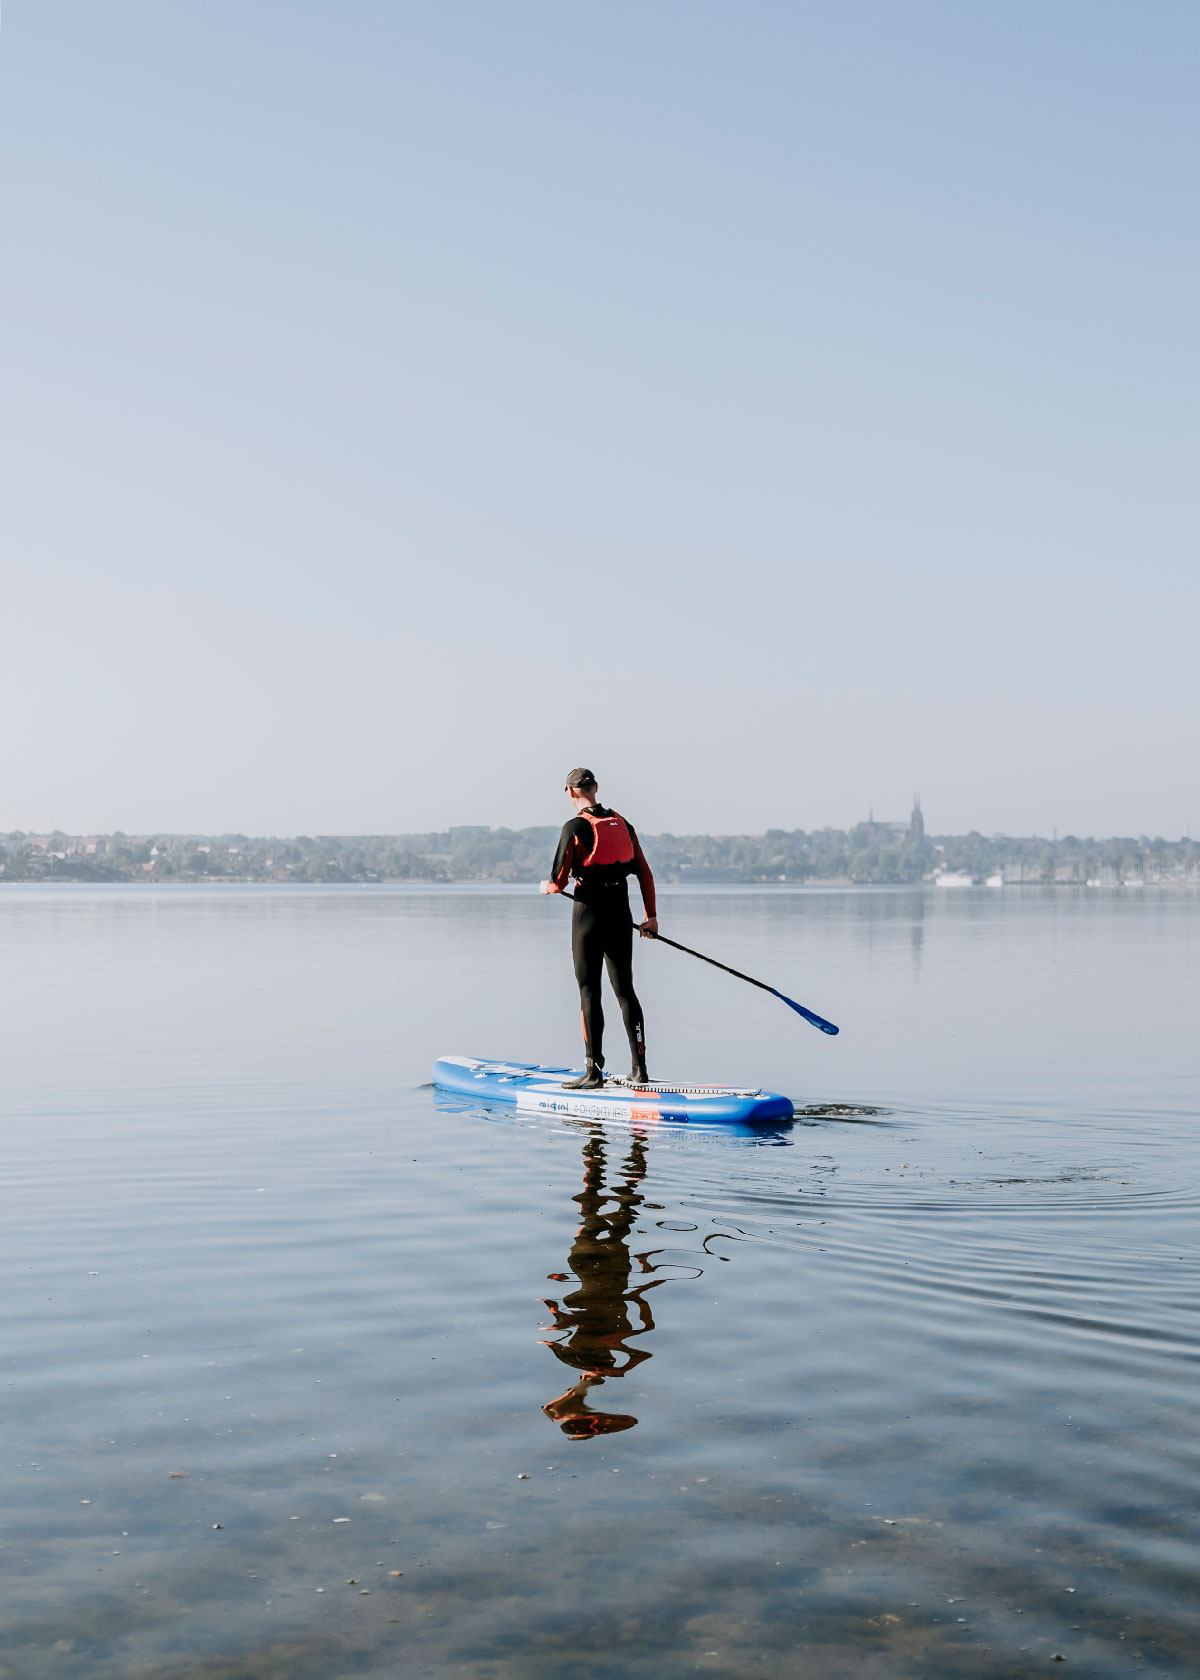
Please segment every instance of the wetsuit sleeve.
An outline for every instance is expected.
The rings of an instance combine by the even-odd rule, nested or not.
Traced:
[[[649,865],[646,859],[635,830],[626,824],[634,849],[634,871],[637,876],[647,919],[656,917],[656,899],[654,879]]]
[[[549,879],[553,887],[560,892],[566,888],[577,856],[578,848],[578,836],[576,830],[577,819],[572,819],[563,826],[557,847]]]

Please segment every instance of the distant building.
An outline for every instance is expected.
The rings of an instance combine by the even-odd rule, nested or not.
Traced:
[[[851,832],[855,839],[864,844],[877,844],[881,843],[899,844],[909,841],[920,845],[925,840],[925,828],[918,795],[914,800],[914,807],[908,822],[877,821],[874,817],[872,808],[866,822],[858,824]]]

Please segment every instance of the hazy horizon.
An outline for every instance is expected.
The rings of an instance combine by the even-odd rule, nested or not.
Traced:
[[[67,829],[59,825],[16,825],[0,830],[0,838],[21,834],[32,838],[60,834],[67,838],[240,838],[252,840],[395,838],[469,830],[474,827],[520,833],[542,828],[554,830],[567,820],[568,815],[542,822],[474,824],[434,823],[415,830],[252,830],[245,827],[169,829],[160,825],[140,828],[88,829]],[[1120,834],[1089,834],[1054,830],[1044,835],[1035,830],[996,829],[984,830],[975,825],[953,830],[927,823],[926,832],[930,839],[976,833],[995,839],[1042,839],[1054,843],[1072,838],[1082,841],[1133,840],[1144,838],[1178,845],[1194,838],[1187,832],[1176,834],[1153,833],[1143,826]],[[815,822],[806,828],[770,823],[760,830],[659,830],[657,834],[685,838],[759,837],[769,832],[846,832],[873,820],[883,826],[907,820],[907,813],[873,811],[849,824]],[[647,837],[657,837],[655,832],[639,824]]]
[[[9,0],[0,37],[0,183],[7,214],[0,333],[4,363],[0,699],[6,720],[0,829],[77,832],[406,833],[454,824],[558,824],[566,769],[592,763],[604,794],[649,833],[757,833],[905,815],[917,788],[938,832],[1183,835],[1200,820],[1200,712],[1193,671],[1198,598],[1196,218],[1192,212],[1200,13],[1186,4],[818,5],[490,6],[216,0],[202,10],[117,0],[99,9]]]

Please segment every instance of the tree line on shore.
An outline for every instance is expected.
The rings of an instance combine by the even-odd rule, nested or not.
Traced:
[[[547,874],[558,829],[461,827],[443,831],[402,835],[261,837],[163,834],[83,836],[13,832],[0,837],[0,880],[365,882],[389,880],[535,882]],[[768,830],[762,835],[641,836],[655,874],[666,882],[848,882],[866,884],[911,884],[940,878],[1047,883],[1200,880],[1200,843],[1143,836],[1100,839],[985,836],[980,833],[922,837],[871,821],[846,830]]]

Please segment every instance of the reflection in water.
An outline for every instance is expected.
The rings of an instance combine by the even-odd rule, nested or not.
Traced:
[[[925,931],[924,922],[926,906],[926,899],[924,893],[918,893],[912,903],[913,917],[910,933],[910,943],[913,975],[917,976],[920,971],[924,947]]]
[[[644,1198],[637,1191],[647,1171],[645,1134],[634,1131],[618,1183],[605,1190],[606,1140],[600,1127],[595,1127],[583,1147],[584,1186],[575,1199],[583,1217],[567,1263],[580,1286],[560,1301],[545,1300],[560,1338],[545,1343],[561,1361],[582,1374],[566,1392],[542,1408],[570,1438],[581,1439],[631,1428],[638,1422],[632,1415],[592,1410],[588,1404],[588,1393],[607,1379],[621,1377],[651,1356],[647,1349],[627,1346],[628,1338],[653,1330],[655,1324],[644,1295],[664,1279],[649,1278],[634,1288],[629,1287],[635,1257],[630,1254],[628,1240]],[[645,1275],[654,1271],[648,1256],[637,1256],[637,1263]]]

